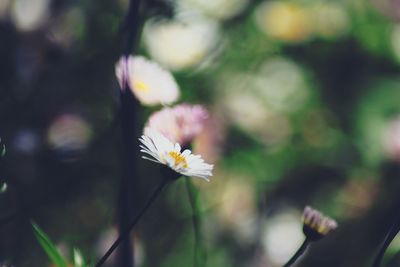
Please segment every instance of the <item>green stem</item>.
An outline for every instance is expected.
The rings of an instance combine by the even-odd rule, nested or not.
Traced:
[[[191,180],[187,178],[185,180],[189,200],[193,213],[192,218],[192,222],[194,233],[195,250],[194,253],[194,266],[197,267],[204,266],[206,257],[206,252],[203,243],[201,232],[201,213],[198,200],[198,193]]]
[[[396,236],[399,231],[399,226],[397,221],[391,228],[384,241],[381,246],[379,251],[374,261],[372,266],[375,267],[380,267],[387,249],[393,240]]]

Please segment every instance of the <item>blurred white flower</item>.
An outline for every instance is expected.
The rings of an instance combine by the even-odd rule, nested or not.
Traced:
[[[350,19],[345,9],[342,5],[335,3],[327,3],[329,2],[319,5],[317,5],[311,9],[314,19],[313,25],[315,33],[322,37],[329,38],[339,36],[345,33],[349,30],[350,24]]]
[[[237,92],[227,97],[225,105],[227,114],[229,119],[247,131],[256,135],[260,138],[268,145],[279,145],[285,143],[292,133],[292,128],[288,117],[283,114],[280,114],[270,109],[260,97],[248,91],[241,95]]]
[[[299,219],[300,215],[297,211],[289,209],[291,210],[282,211],[281,213],[274,216],[270,219],[266,221],[263,239],[263,243],[267,256],[273,263],[277,265],[281,265],[285,263],[295,252],[304,240],[304,235],[301,228],[300,220]]]
[[[4,0],[0,1],[0,19],[5,18],[8,16],[10,7],[11,5],[11,0]]]
[[[240,242],[249,244],[256,239],[257,232],[256,203],[255,197],[256,195],[254,186],[251,182],[251,177],[244,177],[244,179],[238,179],[235,174],[229,174],[229,177],[221,189],[218,193],[218,202],[216,206],[216,213],[223,226],[233,231],[233,234]],[[217,198],[214,194],[212,197]]]
[[[145,136],[152,128],[158,131],[168,138],[170,141],[179,143],[181,146],[185,146],[192,142],[195,137],[202,131],[204,123],[208,117],[208,113],[206,109],[200,105],[195,105],[181,104],[171,108],[167,107],[151,115],[145,127],[144,132]]]
[[[150,157],[143,156],[142,158],[165,165],[180,174],[190,177],[198,177],[209,181],[209,177],[212,176],[213,165],[205,163],[201,156],[192,154],[190,150],[187,149],[181,152],[181,146],[177,143],[173,143],[160,133],[155,130],[149,130],[146,135],[142,135],[139,139],[143,145],[140,145],[141,149],[140,151],[150,156]]]
[[[183,21],[178,20],[164,21],[159,21],[151,20],[146,23],[143,32],[143,37],[146,47],[152,58],[164,66],[172,70],[179,70],[198,66],[214,55],[216,49],[219,33],[219,28],[216,23],[208,20],[200,19]]]
[[[251,74],[245,73],[236,73],[228,75],[220,83],[221,94],[217,99],[223,111],[225,118],[241,127],[244,130],[256,135],[260,138],[268,145],[280,145],[285,143],[292,133],[292,128],[290,120],[286,113],[290,110],[291,112],[296,111],[302,107],[303,101],[302,92],[293,92],[293,85],[292,76],[288,73],[285,81],[284,72],[277,75],[273,74],[268,71],[263,69],[260,73]]]
[[[256,90],[263,96],[263,98],[273,110],[281,112],[297,112],[302,107],[303,107],[307,100],[309,95],[309,91],[307,87],[303,71],[296,63],[282,57],[273,57],[269,59],[261,66],[259,74],[255,81]]]
[[[239,88],[236,88],[227,86],[223,94],[220,98],[221,106],[224,108],[225,112],[224,112],[228,119],[234,122],[243,128],[252,132],[259,132],[267,125],[263,125],[259,122],[265,122],[268,118],[271,113],[270,109],[267,107],[262,98],[261,98],[251,90],[243,88],[238,84],[237,84]],[[237,79],[232,79],[232,83],[233,85]],[[241,75],[241,78],[246,79],[246,76]],[[241,88],[244,90],[237,90]],[[237,77],[239,81],[241,79]],[[232,84],[229,81],[228,84]]]
[[[75,151],[79,151],[85,149],[89,143],[92,136],[91,128],[88,122],[81,116],[73,114],[65,113],[54,120],[49,127],[47,136],[48,142],[52,148],[62,153],[66,152]]]
[[[174,78],[171,73],[164,69],[154,62],[152,62],[141,56],[131,56],[127,57],[122,57],[116,65],[116,76],[123,91],[127,87],[129,87],[140,102],[145,105],[170,104],[176,101],[180,94],[178,86]]]
[[[38,28],[45,22],[48,17],[50,0],[15,0],[13,5],[11,14],[14,22],[17,28],[22,31],[30,31],[34,30]]]
[[[301,42],[306,40],[311,36],[313,29],[313,21],[307,9],[297,4],[280,1],[265,1],[256,8],[255,18],[257,26],[267,35],[278,40],[288,42]]]
[[[178,5],[181,4],[184,8],[191,9],[196,9],[206,15],[214,18],[223,20],[231,18],[237,15],[244,10],[250,0],[211,0],[213,1],[207,0],[178,0]]]

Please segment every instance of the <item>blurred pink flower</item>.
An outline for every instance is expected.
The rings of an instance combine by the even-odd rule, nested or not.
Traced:
[[[371,0],[372,4],[375,8],[386,16],[392,19],[397,20],[400,18],[400,0]]]
[[[185,146],[192,142],[195,137],[203,130],[204,124],[208,117],[208,113],[206,109],[200,105],[181,104],[171,108],[167,107],[153,114],[149,119],[144,130],[144,134],[148,133],[150,129],[154,129],[158,131],[168,138],[170,141],[178,143],[182,146]]]
[[[129,85],[129,67],[128,61],[129,63],[129,58],[125,57],[121,57],[117,64],[116,63],[115,69],[116,75],[120,86],[122,90],[125,90]]]
[[[398,116],[388,122],[388,124],[386,128],[383,132],[383,145],[384,151],[387,157],[395,161],[400,162],[400,116]]]
[[[222,153],[224,142],[226,134],[226,121],[222,117],[217,115],[222,113],[216,111],[212,111],[210,116],[205,122],[203,126],[203,130],[198,134],[194,140],[193,145],[194,150],[197,154],[201,154],[206,161],[213,163],[217,162],[219,158]]]

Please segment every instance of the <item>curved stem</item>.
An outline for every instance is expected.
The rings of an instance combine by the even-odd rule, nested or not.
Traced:
[[[140,211],[136,217],[125,231],[121,233],[117,240],[116,240],[104,255],[98,262],[94,267],[98,267],[102,266],[113,252],[124,239],[128,237],[131,231],[137,223],[147,210],[160,194],[164,188],[165,188],[169,181],[168,179],[163,179],[152,194],[151,196],[145,205]]]
[[[200,211],[198,203],[198,196],[197,198],[198,193],[194,187],[190,179],[186,178],[185,181],[189,200],[193,213],[192,218],[192,222],[194,234],[195,249],[194,254],[194,267],[204,266],[203,258],[205,262],[206,256],[206,252],[204,248],[203,243],[201,232],[201,224]]]
[[[309,239],[307,238],[306,238],[300,247],[297,251],[292,257],[283,267],[288,267],[292,265],[294,263],[303,255],[307,248],[310,243]]]
[[[400,230],[399,227],[400,222],[398,221],[396,222],[395,222],[389,231],[383,243],[382,244],[380,249],[374,261],[372,266],[375,267],[379,267],[381,264],[383,260],[384,255],[387,249]]]

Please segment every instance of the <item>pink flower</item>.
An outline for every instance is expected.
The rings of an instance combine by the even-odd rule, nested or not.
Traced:
[[[217,115],[212,111],[211,114],[205,122],[203,126],[203,130],[197,135],[193,142],[193,149],[197,154],[201,154],[203,158],[209,162],[213,163],[217,162],[222,153],[226,132],[226,123],[221,117]]]
[[[387,126],[385,130],[383,132],[383,148],[386,155],[386,156],[395,161],[400,162],[400,116],[398,116],[389,121]]]
[[[185,146],[192,142],[195,137],[203,130],[204,124],[208,117],[208,113],[206,109],[200,105],[195,105],[181,104],[172,108],[166,107],[159,111],[154,113],[149,119],[144,130],[144,134],[148,133],[150,129],[154,129],[158,131],[168,138],[170,141],[178,143],[182,146]]]
[[[323,237],[329,233],[337,228],[338,226],[337,222],[329,217],[325,216],[319,211],[314,209],[309,206],[306,206],[303,213],[303,231],[307,238],[311,239],[311,241],[315,241]]]
[[[115,68],[115,70],[118,81],[121,88],[121,90],[125,90],[129,85],[129,62],[128,64],[129,59],[126,57],[121,57]]]

